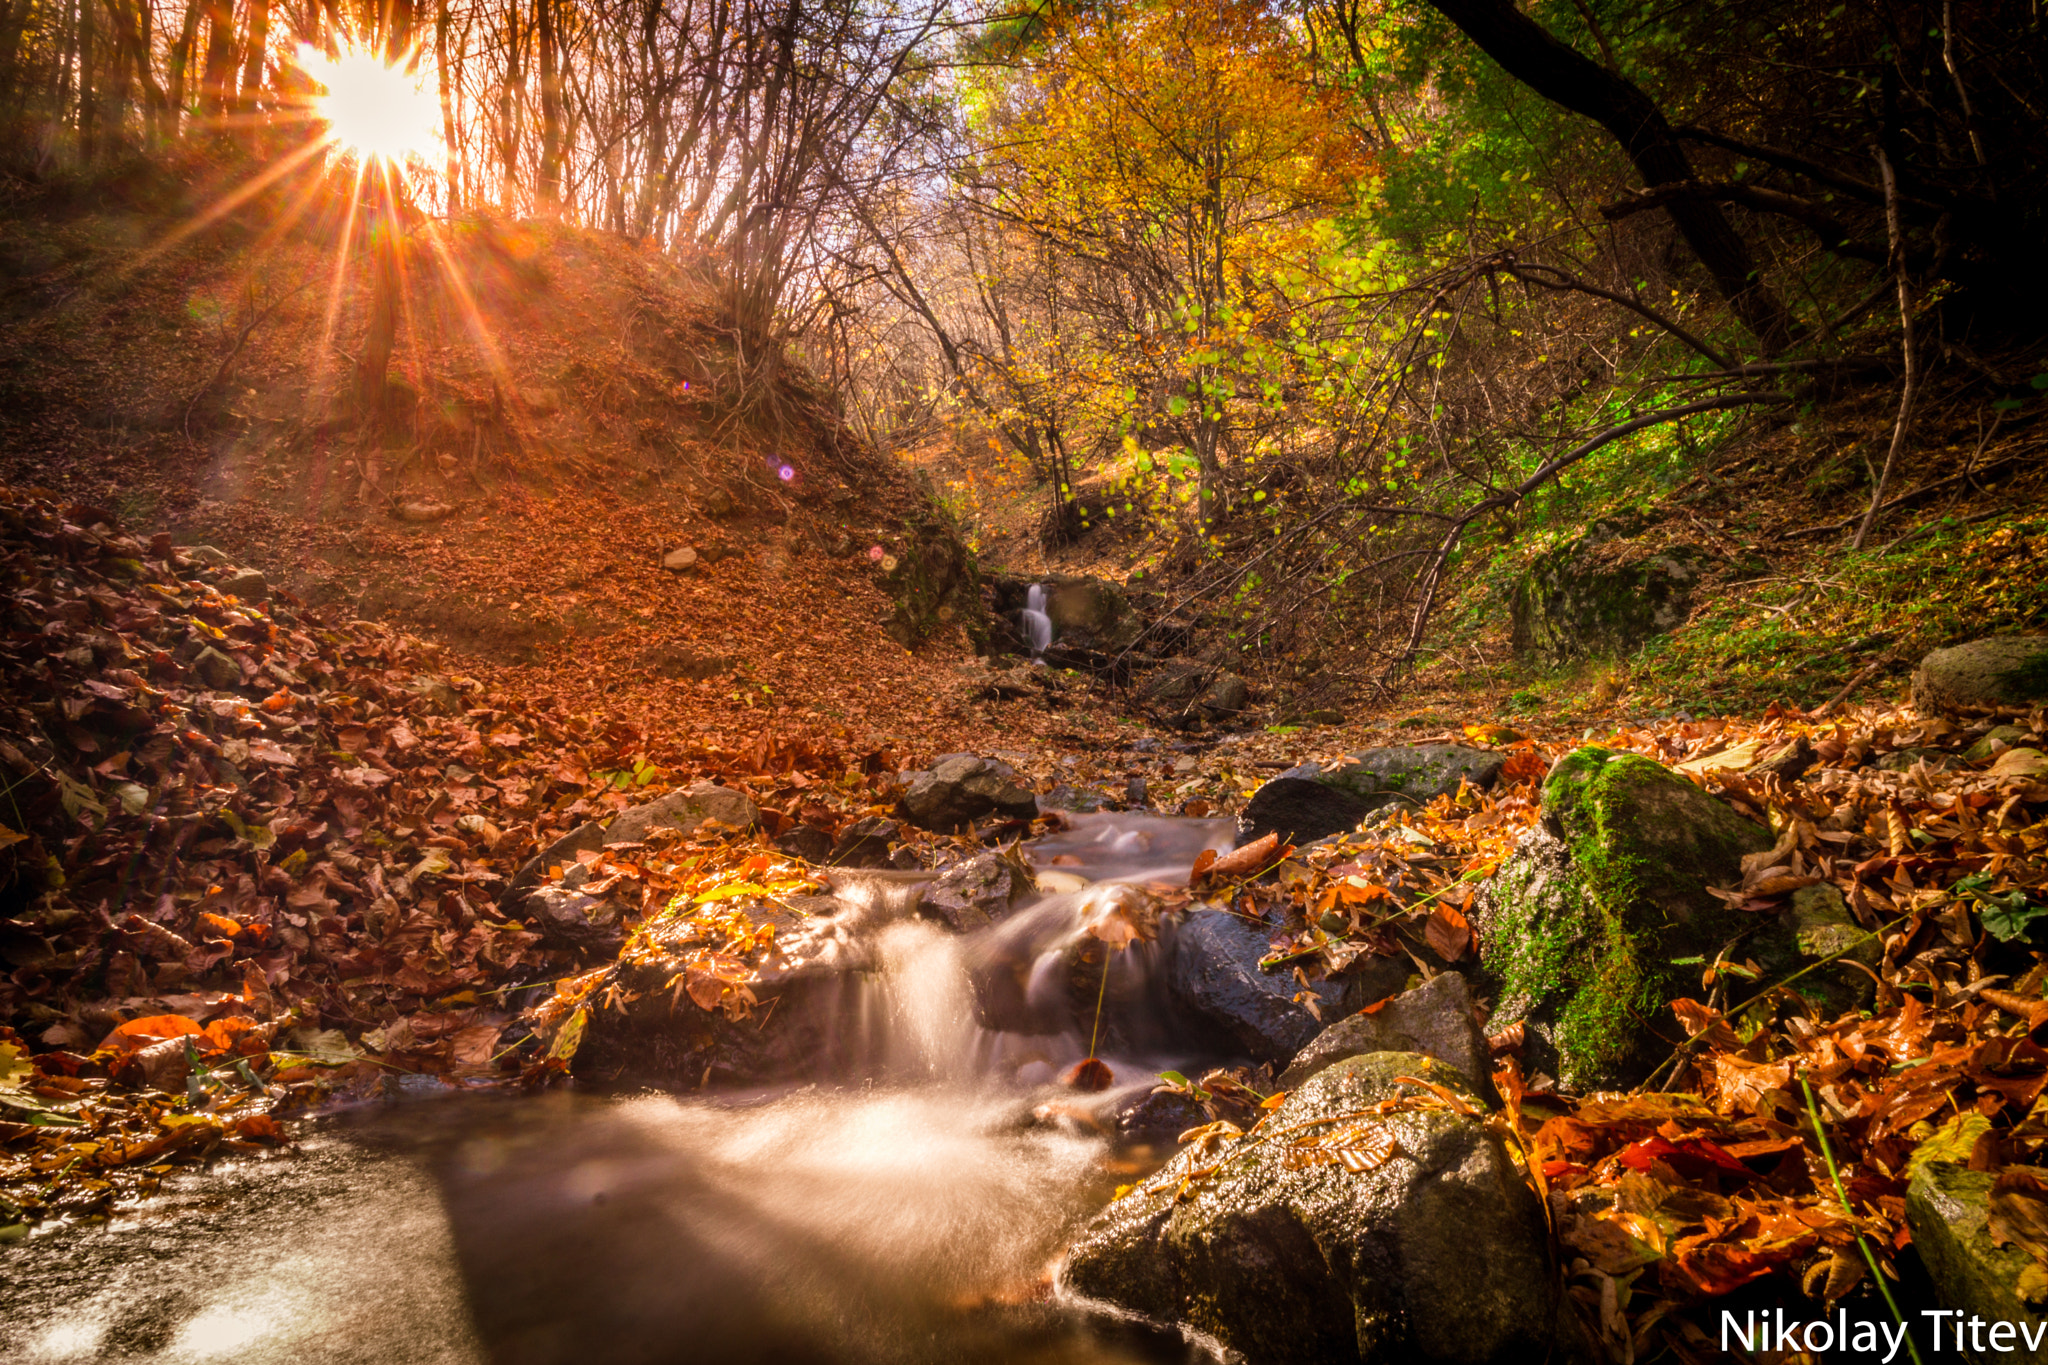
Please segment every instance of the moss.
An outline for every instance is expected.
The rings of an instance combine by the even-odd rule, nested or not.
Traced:
[[[1730,878],[1744,854],[1768,843],[1768,835],[1660,765],[1639,756],[1589,746],[1564,757],[1544,785],[1544,819],[1563,842],[1567,871],[1519,859],[1505,868],[1494,893],[1501,917],[1495,939],[1502,947],[1495,965],[1506,999],[1555,1000],[1555,1043],[1573,1078],[1617,1079],[1637,1073],[1645,1063],[1646,1028],[1666,1022],[1668,1001],[1686,992],[1688,974],[1671,959],[1713,952],[1740,924],[1704,890]]]
[[[1999,690],[2008,697],[2022,701],[2048,697],[2048,649],[2034,654],[2016,666],[2001,673],[1997,679]]]

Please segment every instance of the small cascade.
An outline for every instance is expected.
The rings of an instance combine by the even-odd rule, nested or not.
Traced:
[[[1047,598],[1045,584],[1034,583],[1028,588],[1026,605],[1020,613],[1020,622],[1033,658],[1040,657],[1052,642],[1053,626],[1046,608]]]

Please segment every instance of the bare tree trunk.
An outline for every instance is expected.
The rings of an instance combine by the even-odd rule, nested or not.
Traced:
[[[218,117],[229,108],[234,96],[234,33],[232,0],[207,0],[208,35],[203,76],[203,108],[206,113]]]
[[[438,0],[435,19],[435,51],[440,110],[443,127],[447,208],[451,213],[461,205],[463,191],[456,121],[453,106],[452,88],[457,74],[451,67],[449,51],[450,25],[449,0]]]
[[[519,98],[522,81],[523,38],[520,27],[520,0],[507,0],[505,15],[506,73],[499,94],[499,120],[501,172],[500,187],[500,208],[507,215],[516,214],[518,201],[518,165],[521,137],[521,103]]]
[[[1560,42],[1508,0],[1428,0],[1512,76],[1551,101],[1600,123],[1620,144],[1649,187],[1693,180],[1694,172],[1662,111],[1632,82]],[[1779,354],[1796,336],[1796,321],[1757,275],[1747,247],[1717,202],[1687,197],[1670,201],[1666,208],[1681,235],[1766,355]]]
[[[541,152],[538,180],[538,198],[542,212],[552,215],[560,212],[563,144],[562,113],[562,91],[554,0],[536,0],[536,28],[540,56]]]
[[[159,134],[161,140],[169,141],[177,137],[185,108],[189,70],[202,8],[202,0],[187,0],[180,34],[171,51],[166,121]]]
[[[96,158],[97,116],[95,81],[96,32],[95,13],[96,0],[80,0],[78,15],[78,78],[77,101],[78,153],[81,163],[89,164]]]
[[[1917,396],[1919,364],[1913,316],[1912,284],[1906,265],[1897,183],[1893,166],[1881,147],[1877,153],[1884,192],[1891,269],[1895,277],[1901,326],[1904,371],[1901,397],[1890,445],[1882,467],[1875,480],[1870,504],[1851,543],[1851,550],[1862,550],[1882,509],[1890,477],[1907,442]]]
[[[239,107],[246,111],[253,111],[257,108],[264,81],[269,35],[269,0],[249,0],[248,23],[248,48],[243,70]]]
[[[360,409],[370,423],[380,425],[386,416],[389,366],[397,335],[400,305],[400,243],[401,217],[389,171],[380,166],[372,169],[367,179],[373,203],[371,227],[372,295],[368,325],[357,377]]]

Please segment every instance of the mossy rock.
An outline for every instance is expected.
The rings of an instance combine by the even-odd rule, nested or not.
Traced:
[[[2020,1284],[2035,1262],[2020,1246],[1994,1246],[1988,1226],[1988,1206],[1995,1176],[1944,1162],[1925,1162],[1916,1169],[1908,1189],[1906,1209],[1913,1242],[1942,1306],[1994,1322],[2040,1322],[2045,1304],[2024,1299]],[[2048,1365],[2048,1349],[2027,1350],[2016,1338],[2014,1350],[1984,1352],[1983,1359],[2005,1365]]]
[[[1751,941],[1751,951],[1770,979],[1784,979],[1803,972],[1789,985],[1830,1018],[1869,1007],[1875,997],[1875,979],[1853,963],[1875,968],[1881,959],[1880,939],[1854,921],[1839,890],[1822,883],[1795,892],[1789,909]]]
[[[1626,655],[1649,638],[1677,628],[1688,616],[1694,588],[1714,560],[1694,548],[1682,546],[1653,553],[1615,556],[1595,552],[1618,538],[1625,527],[1598,526],[1583,538],[1539,557],[1518,582],[1511,603],[1512,644],[1516,657],[1554,664],[1577,658]]]
[[[905,523],[905,534],[895,567],[884,574],[881,582],[894,601],[894,608],[881,624],[884,633],[906,648],[914,648],[952,625],[961,625],[977,648],[986,648],[987,625],[974,556],[953,528],[934,513],[922,513]]]
[[[1078,1237],[1061,1272],[1061,1287],[1159,1321],[1188,1323],[1259,1365],[1335,1362],[1566,1360],[1558,1291],[1549,1264],[1541,1205],[1483,1121],[1440,1107],[1401,1112],[1373,1122],[1361,1114],[1384,1099],[1428,1094],[1402,1078],[1427,1080],[1479,1102],[1468,1080],[1453,1068],[1416,1053],[1381,1052],[1341,1060],[1305,1081],[1265,1123],[1271,1137],[1247,1139],[1211,1157],[1192,1150],[1104,1210]],[[1355,1173],[1336,1161],[1302,1162],[1293,1141],[1320,1134],[1349,1139],[1361,1149],[1380,1136],[1393,1139],[1396,1154],[1373,1169]],[[1189,1165],[1215,1166],[1180,1197]]]
[[[1709,895],[1707,888],[1739,882],[1742,856],[1771,847],[1771,834],[1682,777],[1644,757],[1588,746],[1560,758],[1543,786],[1542,824],[1524,837],[1477,899],[1483,981],[1500,995],[1494,1021],[1526,1023],[1532,1065],[1551,1070],[1564,1085],[1579,1090],[1624,1086],[1644,1078],[1683,1037],[1668,1009],[1671,1000],[1697,993],[1698,968],[1673,959],[1709,957],[1756,921]]]
[[[2021,712],[2048,702],[2048,635],[1988,637],[1927,654],[1913,676],[1912,695],[1915,706],[1925,714],[1946,713],[1971,715]]]

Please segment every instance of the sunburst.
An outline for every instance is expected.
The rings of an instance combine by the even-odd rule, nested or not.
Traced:
[[[439,98],[426,65],[387,59],[374,50],[347,48],[332,56],[316,49],[301,47],[300,67],[323,91],[311,99],[312,116],[326,127],[326,141],[333,147],[401,167],[414,158],[427,159],[441,144]]]

